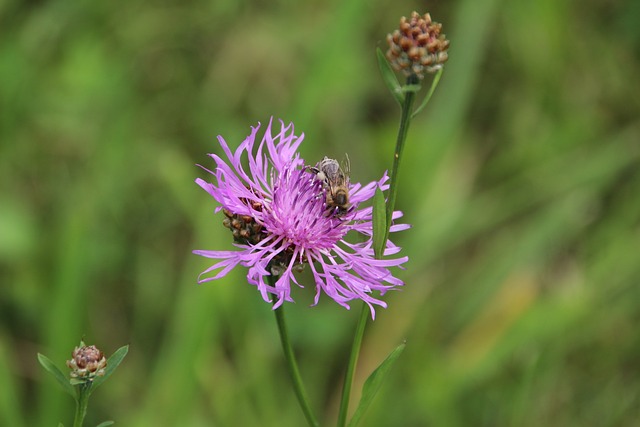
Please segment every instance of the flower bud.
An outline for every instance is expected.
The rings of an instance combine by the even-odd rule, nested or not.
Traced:
[[[227,209],[223,209],[223,213],[227,217],[223,219],[223,225],[232,231],[232,232],[235,243],[257,245],[265,236],[262,230],[262,225],[258,224],[251,216],[235,214]],[[253,209],[261,210],[262,206],[254,203]]]
[[[103,353],[94,345],[88,346],[81,342],[81,347],[76,347],[72,353],[72,359],[66,362],[67,366],[72,370],[70,376],[73,378],[85,379],[91,381],[97,376],[101,376],[104,375],[104,371],[107,364],[107,361]]]
[[[414,11],[409,19],[402,17],[400,21],[400,27],[387,37],[389,48],[386,55],[392,66],[397,71],[402,71],[406,76],[415,75],[420,79],[424,78],[425,72],[433,73],[440,69],[448,58],[447,51],[450,43],[441,32],[442,24],[432,21],[429,13],[422,16]]]

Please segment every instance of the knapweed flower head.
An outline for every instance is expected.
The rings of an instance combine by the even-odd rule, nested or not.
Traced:
[[[425,72],[433,73],[440,69],[448,58],[449,41],[441,32],[442,24],[432,21],[431,16],[427,12],[423,17],[414,11],[409,19],[402,17],[399,28],[387,36],[389,47],[386,55],[391,64],[397,71],[401,71],[407,76],[414,74],[422,80]]]
[[[70,376],[73,378],[91,381],[98,376],[103,376],[107,365],[107,361],[103,353],[94,345],[88,346],[81,342],[80,346],[75,348],[72,354],[72,359],[66,362],[67,366],[71,369]]]
[[[285,301],[293,301],[291,294],[292,283],[302,287],[294,274],[307,265],[314,278],[316,290],[314,305],[318,303],[322,292],[344,307],[349,308],[349,302],[355,299],[363,300],[370,306],[372,317],[376,317],[373,304],[386,307],[386,303],[377,296],[403,284],[388,268],[403,265],[408,257],[393,257],[401,249],[389,241],[385,250],[386,259],[382,260],[375,259],[372,244],[372,208],[363,206],[374,194],[377,187],[384,190],[388,187],[386,174],[378,181],[363,185],[348,181],[349,207],[338,209],[327,203],[328,183],[317,176],[318,169],[313,165],[306,164],[297,151],[305,135],[295,136],[293,124],[280,123],[280,129],[274,132],[271,120],[260,142],[257,135],[261,125],[254,127],[249,135],[234,152],[222,137],[217,137],[224,155],[210,154],[216,164],[213,170],[205,169],[213,176],[212,183],[199,178],[195,181],[221,205],[215,209],[224,213],[223,224],[231,230],[237,251],[195,250],[195,254],[219,260],[199,276],[199,283],[221,278],[238,265],[248,267],[247,278],[249,283],[257,287],[265,301],[271,302],[275,295],[274,310]],[[348,242],[345,237],[349,232],[361,234],[360,242]],[[398,224],[391,227],[392,232],[407,229],[408,225]],[[394,220],[401,216],[401,212],[394,212]]]

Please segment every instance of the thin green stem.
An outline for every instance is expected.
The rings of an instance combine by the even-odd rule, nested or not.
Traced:
[[[363,301],[359,320],[357,324],[348,365],[343,386],[342,395],[337,426],[342,427],[346,426],[346,420],[352,385],[356,367],[366,326],[370,311],[368,305]]]
[[[82,427],[87,410],[89,394],[90,394],[89,389],[90,390],[92,384],[89,382],[82,384],[78,385],[78,397],[76,401],[76,407],[74,419],[73,427]]]
[[[416,96],[416,91],[408,91],[405,95],[402,111],[400,126],[398,133],[393,165],[390,180],[390,186],[386,210],[386,223],[384,241],[382,247],[385,248],[392,220],[392,214],[394,209],[397,191],[397,179],[400,161],[412,116],[412,111]],[[346,423],[351,390],[356,367],[369,314],[368,305],[363,302],[360,317],[357,324],[348,365],[343,386],[342,395],[337,426],[344,427]],[[407,80],[407,86],[419,84],[418,76],[410,76]],[[384,248],[383,250],[381,256],[384,254]]]
[[[283,305],[274,310],[281,340],[282,346],[287,363],[287,367],[293,383],[295,393],[309,426],[314,427],[318,427],[319,424],[312,411],[296,361],[289,337],[286,325]],[[276,280],[273,276],[269,276],[272,283]]]
[[[413,105],[416,98],[416,92],[412,91],[408,91],[405,95],[404,102],[402,106],[402,112],[399,130],[397,137],[392,170],[390,178],[390,185],[386,210],[386,228],[383,248],[385,248],[388,237],[395,205],[398,185],[398,176],[400,161],[411,121]],[[417,76],[413,75],[407,78],[407,86],[412,85],[416,85],[419,81]]]

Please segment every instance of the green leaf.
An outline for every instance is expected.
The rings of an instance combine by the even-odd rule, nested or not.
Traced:
[[[71,385],[69,380],[49,358],[42,354],[38,353],[37,356],[39,362],[43,367],[46,370],[53,375],[53,376],[67,393],[71,395],[75,399],[77,399],[77,395],[75,390],[73,386]]]
[[[377,187],[373,198],[373,246],[376,259],[382,259],[384,252],[385,240],[387,232],[386,228],[387,224],[386,217],[386,209],[384,196],[380,188]]]
[[[397,347],[390,354],[382,363],[368,378],[365,382],[363,388],[362,396],[358,406],[353,416],[348,425],[350,427],[356,427],[358,423],[372,402],[374,397],[380,388],[393,363],[398,359],[407,344],[403,343]]]
[[[64,426],[61,422],[60,424],[59,422],[58,427],[64,427]]]
[[[384,82],[396,100],[401,106],[404,102],[404,94],[401,86],[397,78],[395,73],[381,49],[377,47],[377,58],[382,77]]]
[[[438,84],[442,74],[444,68],[440,68],[435,75],[431,86],[428,92],[423,101],[419,107],[415,109],[411,117],[415,117],[427,104],[431,98]]]
[[[122,347],[117,350],[113,354],[107,361],[107,365],[105,369],[105,375],[98,377],[93,381],[93,385],[90,392],[92,392],[105,381],[108,377],[112,375],[115,370],[122,361],[127,354],[129,346],[127,345]]]
[[[105,427],[110,426],[114,424],[114,421],[105,421],[101,423],[96,427]]]

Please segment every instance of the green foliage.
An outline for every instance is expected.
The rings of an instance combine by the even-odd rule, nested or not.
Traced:
[[[404,102],[404,93],[403,88],[389,62],[380,48],[377,48],[376,53],[379,68],[383,81],[400,106],[402,106]]]
[[[359,423],[363,415],[372,403],[375,396],[382,385],[391,368],[402,353],[406,345],[405,342],[394,349],[389,355],[372,373],[367,379],[364,384],[361,398],[354,414],[349,423],[349,427],[356,427]]]
[[[433,80],[428,92],[424,97],[423,100],[418,107],[414,110],[412,114],[412,118],[418,114],[424,109],[434,93],[442,75],[444,68],[442,68],[437,71],[433,77]]]
[[[386,206],[383,192],[377,187],[373,200],[373,209],[372,213],[373,229],[373,242],[375,255],[377,259],[382,259],[384,252],[384,247],[386,242],[385,238],[387,233],[386,226],[387,221],[386,216]]]
[[[56,365],[48,358],[44,355],[39,353],[37,355],[38,360],[42,367],[50,373],[55,379],[65,392],[66,392],[75,399],[77,399],[77,394],[75,388],[71,384],[69,380],[68,375],[64,375]]]
[[[128,353],[129,347],[130,346],[126,345],[121,347],[112,354],[107,360],[107,365],[105,369],[104,375],[95,378],[92,383],[91,392],[92,392],[102,384],[112,375]]]
[[[272,115],[293,121],[306,134],[301,153],[308,161],[350,153],[352,181],[370,182],[389,169],[400,112],[380,77],[373,51],[414,6],[397,2],[192,2],[181,3],[49,2],[4,2],[0,12],[0,228],[0,426],[71,425],[72,402],[47,381],[34,356],[38,351],[57,361],[68,358],[79,335],[92,336],[106,349],[128,342],[132,349],[117,375],[91,399],[86,426],[112,418],[124,426],[229,425],[298,426],[304,423],[283,364],[272,313],[240,268],[224,280],[196,286],[196,275],[211,264],[189,252],[193,249],[233,250],[230,234],[213,211],[216,203],[192,181],[207,175],[193,164],[213,165],[205,153],[220,153],[215,137],[219,133],[234,147],[242,141],[251,125]],[[635,426],[640,416],[640,339],[636,329],[640,313],[640,267],[637,256],[640,221],[640,90],[635,82],[640,72],[638,2],[623,0],[613,8],[603,2],[503,2],[484,0],[433,3],[432,18],[443,24],[451,45],[442,78],[427,108],[413,120],[404,154],[396,206],[413,227],[391,238],[411,260],[400,274],[406,287],[383,296],[390,307],[378,311],[363,344],[354,391],[382,360],[389,343],[410,341],[360,425],[510,426]],[[347,311],[323,297],[313,308],[314,288],[304,273],[287,309],[292,338],[305,382],[324,422],[333,419],[356,310]]]

